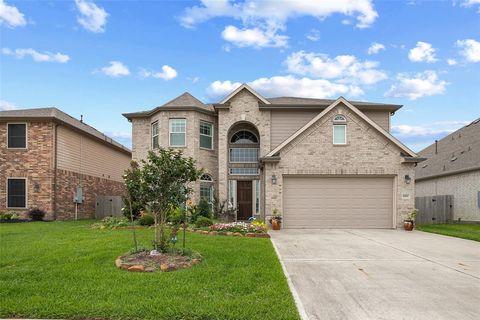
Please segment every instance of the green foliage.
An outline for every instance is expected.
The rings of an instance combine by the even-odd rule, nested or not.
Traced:
[[[94,229],[114,229],[124,227],[126,227],[130,225],[128,219],[123,217],[106,217],[103,219],[98,223],[95,223],[90,226]]]
[[[142,214],[138,220],[138,223],[143,226],[150,226],[154,225],[155,221],[154,222],[154,217],[149,214]]]
[[[421,225],[417,225],[416,229],[420,231],[428,232],[450,236],[455,237],[472,240],[480,242],[480,224],[464,224],[454,223],[452,224],[441,224]]]
[[[46,211],[43,210],[38,208],[32,208],[34,209],[30,209],[27,213],[27,215],[31,220],[36,221],[42,221],[46,214]]]
[[[196,220],[200,217],[212,218],[212,212],[211,207],[206,198],[201,198],[197,206],[197,209]]]
[[[199,228],[202,227],[208,227],[212,225],[213,225],[213,223],[212,219],[203,216],[199,216],[196,221],[195,224],[195,226]]]
[[[255,226],[259,227],[265,231],[266,232],[268,228],[266,223],[260,220],[256,219],[254,220],[253,220],[251,224]]]
[[[12,211],[8,211],[4,212],[0,212],[0,220],[10,220],[19,219],[19,215],[16,212]]]
[[[129,219],[133,218],[135,219],[139,217],[141,212],[144,208],[142,201],[141,185],[142,183],[142,172],[139,165],[136,161],[131,161],[129,169],[125,171],[124,178],[125,187],[127,192],[127,196],[123,197],[124,207],[122,210],[123,214]]]
[[[416,222],[415,221],[415,219],[418,211],[416,209],[414,210],[408,214],[406,221]]]

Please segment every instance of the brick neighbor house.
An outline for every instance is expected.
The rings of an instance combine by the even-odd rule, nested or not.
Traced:
[[[78,218],[92,218],[95,213],[95,195],[123,195],[122,173],[128,168],[131,157],[130,150],[81,121],[74,118],[55,108],[40,108],[8,111],[0,111],[0,211],[9,210],[24,212],[30,208],[37,207],[47,211],[46,219],[72,219],[77,211]]]
[[[218,103],[205,104],[188,93],[151,110],[124,114],[132,123],[133,143],[133,159],[144,159],[148,151],[159,147],[181,149],[186,155],[194,158],[205,173],[195,185],[194,201],[204,197],[210,200],[214,194],[223,202],[237,209],[236,220],[245,220],[253,216],[266,220],[275,208],[283,215],[284,228],[394,228],[402,224],[404,217],[414,209],[414,165],[422,160],[390,134],[390,117],[402,106],[378,103],[348,101],[342,97],[336,100],[314,99],[289,97],[265,98],[246,85],[242,85]]]

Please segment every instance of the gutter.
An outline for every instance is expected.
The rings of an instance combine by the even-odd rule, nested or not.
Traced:
[[[480,166],[476,166],[478,167],[475,167],[463,169],[452,171],[442,173],[434,175],[424,177],[416,178],[415,180],[416,182],[421,181],[429,180],[437,178],[449,176],[459,174],[471,172],[479,170],[480,172]]]

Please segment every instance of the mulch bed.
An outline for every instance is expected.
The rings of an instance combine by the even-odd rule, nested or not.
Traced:
[[[161,254],[151,255],[149,251],[143,251],[138,253],[129,255],[121,256],[116,259],[115,264],[118,268],[130,271],[139,272],[153,272],[157,271],[168,272],[191,267],[192,266],[201,262],[201,257],[190,258],[192,257],[176,254]]]

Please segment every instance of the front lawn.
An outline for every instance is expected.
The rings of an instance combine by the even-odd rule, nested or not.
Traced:
[[[416,226],[416,229],[422,231],[440,234],[455,237],[477,241],[480,241],[480,224],[434,224],[430,225],[422,225]]]
[[[46,318],[153,319],[299,319],[298,314],[280,265],[269,239],[215,236],[187,233],[187,245],[202,254],[204,262],[191,268],[168,273],[135,273],[117,269],[114,265],[115,258],[131,249],[131,230],[98,230],[88,228],[92,221],[72,222],[42,222],[0,225],[0,317]],[[154,231],[150,229],[140,229],[138,235],[141,244],[149,246]]]

